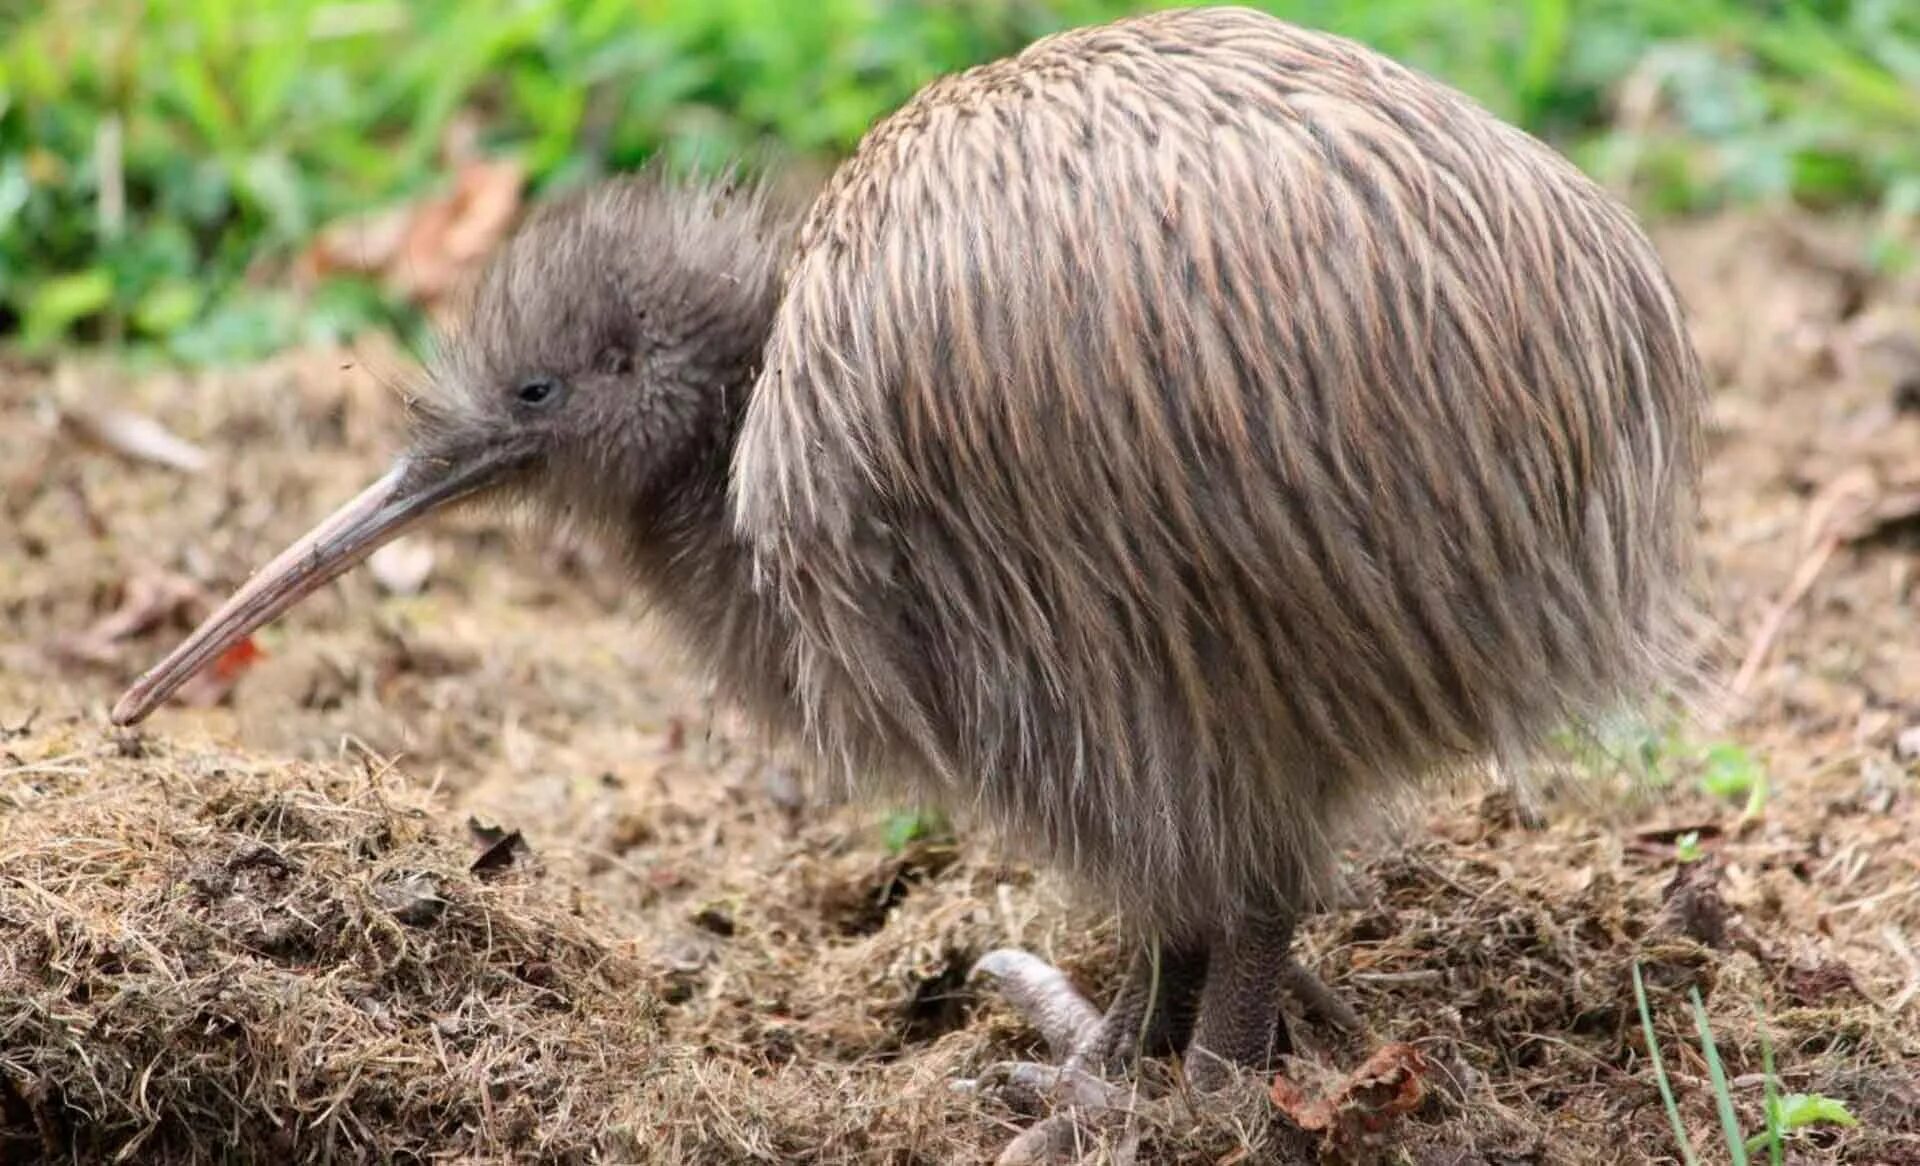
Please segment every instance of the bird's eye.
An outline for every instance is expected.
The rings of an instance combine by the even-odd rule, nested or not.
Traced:
[[[562,395],[561,386],[556,380],[550,377],[541,376],[529,378],[519,384],[515,392],[516,401],[523,406],[536,408],[547,407],[557,402]]]

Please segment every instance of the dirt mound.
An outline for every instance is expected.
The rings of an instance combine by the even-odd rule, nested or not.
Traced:
[[[248,1160],[379,1160],[528,1155],[555,1162],[622,1154],[633,1138],[620,1105],[646,1064],[655,1019],[636,964],[603,938],[566,888],[543,877],[510,838],[461,838],[424,794],[374,766],[260,765],[217,752],[109,756],[54,749],[11,770],[0,804],[0,1097],[5,1154],[144,1162],[199,1161],[221,1151]]]

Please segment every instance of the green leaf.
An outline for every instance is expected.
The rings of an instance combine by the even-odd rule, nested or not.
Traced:
[[[1745,750],[1733,744],[1717,744],[1706,750],[1703,769],[1699,781],[1702,790],[1711,795],[1732,800],[1750,796],[1763,779],[1760,768]]]
[[[1768,1146],[1775,1162],[1779,1161],[1779,1141],[1783,1137],[1813,1126],[1857,1127],[1860,1123],[1841,1101],[1821,1095],[1795,1093],[1769,1098],[1767,1104],[1767,1130],[1747,1140],[1747,1150],[1755,1150],[1764,1145]]]
[[[944,832],[946,826],[940,816],[934,813],[921,811],[900,811],[889,816],[883,827],[883,843],[891,853],[899,853],[916,841],[934,838]]]
[[[159,283],[145,293],[135,305],[132,315],[135,326],[148,336],[163,337],[176,332],[192,320],[200,310],[204,297],[199,285],[188,281],[175,279]]]
[[[1678,836],[1675,841],[1677,861],[1683,864],[1698,861],[1705,855],[1700,845],[1700,835],[1698,831],[1689,831]]]
[[[110,273],[104,267],[52,278],[41,284],[27,299],[22,326],[22,343],[29,348],[44,347],[63,338],[71,326],[83,319],[101,312],[111,304],[114,289]]]
[[[1795,1094],[1787,1094],[1779,1103],[1785,1130],[1790,1132],[1813,1125],[1835,1125],[1845,1127],[1856,1127],[1860,1124],[1842,1101],[1817,1094]]]

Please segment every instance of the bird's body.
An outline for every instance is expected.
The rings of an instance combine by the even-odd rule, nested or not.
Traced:
[[[626,550],[643,586],[730,692],[852,780],[984,818],[1031,855],[1065,870],[1163,947],[1160,1034],[1177,1047],[1199,1012],[1197,1042],[1235,1061],[1259,1061],[1274,1048],[1273,991],[1294,921],[1328,871],[1345,826],[1426,776],[1523,754],[1553,729],[1634,696],[1658,675],[1688,564],[1704,390],[1680,311],[1651,247],[1627,212],[1551,151],[1451,91],[1355,44],[1229,7],[1162,13],[1056,35],[1011,58],[937,82],[873,130],[797,227],[753,199],[641,180],[582,195],[537,216],[488,276],[399,477],[492,457],[515,489],[586,519]],[[1058,1030],[1076,1055],[1115,1051],[1149,1021],[1137,974],[1103,1023],[1076,1004]],[[1032,967],[995,967],[1031,999],[1054,991]]]
[[[1559,157],[1455,95],[1357,46],[1240,10],[1193,10],[1075,31],[932,87],[873,131],[806,220],[731,464],[735,522],[790,639],[791,683],[813,737],[851,775],[901,774],[912,794],[987,817],[1164,935],[1225,924],[1254,897],[1298,897],[1326,870],[1343,815],[1425,773],[1523,751],[1551,729],[1636,691],[1656,659],[1687,537],[1701,389],[1679,311],[1648,244],[1626,215]]]

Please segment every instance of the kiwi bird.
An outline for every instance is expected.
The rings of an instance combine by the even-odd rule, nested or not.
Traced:
[[[1705,389],[1680,305],[1649,241],[1629,211],[1553,151],[1451,89],[1359,45],[1241,8],[1160,12],[1054,34],[1009,57],[935,81],[875,126],[803,213],[783,213],[754,185],[628,174],[542,204],[494,259],[412,403],[410,443],[388,473],[272,562],[121,699],[115,720],[138,721],[200,666],[423,516],[462,499],[510,499],[611,542],[649,600],[731,695],[849,784],[970,817],[1119,913],[1139,954],[1104,1013],[1038,958],[1009,949],[980,963],[1072,1066],[1120,1072],[1141,1049],[1260,1069],[1288,1046],[1277,991],[1308,980],[1289,955],[1295,925],[1322,897],[1349,829],[1438,777],[1524,758],[1555,731],[1643,699],[1673,664],[1687,607]]]

